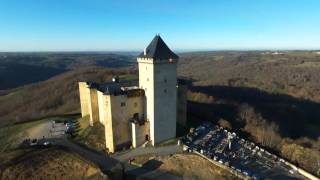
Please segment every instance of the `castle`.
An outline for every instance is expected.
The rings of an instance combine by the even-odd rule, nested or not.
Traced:
[[[102,123],[105,128],[105,133],[106,147],[110,153],[129,146],[137,147],[149,141],[154,146],[166,140],[171,139],[176,137],[177,123],[183,126],[186,124],[186,87],[183,81],[177,80],[177,64],[179,57],[173,52],[168,47],[159,35],[156,35],[151,42],[137,58],[139,73],[139,82],[131,81],[123,81],[114,77],[112,82],[101,83],[85,82],[79,82],[79,87],[81,110],[82,117],[90,115],[90,125],[93,126],[97,123]]]

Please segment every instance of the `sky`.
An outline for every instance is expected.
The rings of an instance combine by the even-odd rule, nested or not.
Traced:
[[[141,51],[157,33],[161,36],[171,49],[183,51],[194,50],[253,50],[276,49],[320,49],[320,0],[314,0],[116,0],[112,1],[106,0],[0,0],[0,51]]]

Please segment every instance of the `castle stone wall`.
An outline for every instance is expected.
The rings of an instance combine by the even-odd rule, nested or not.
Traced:
[[[177,123],[182,126],[185,127],[186,127],[187,119],[187,86],[185,85],[178,85],[177,91]]]
[[[171,63],[165,60],[161,61],[155,61],[152,59],[138,58],[139,68],[139,87],[145,90],[146,102],[146,106],[145,110],[147,118],[150,122],[150,136],[153,146],[163,141],[176,137],[177,106],[177,91],[176,87],[177,81],[177,75],[176,71],[177,65],[175,61]]]
[[[155,68],[154,82],[154,104],[155,108],[154,113],[154,143],[157,144],[163,141],[176,137],[177,107],[177,87],[176,89],[177,80],[176,67],[177,69],[176,63],[171,64],[167,63],[162,64],[156,64],[154,68]]]
[[[104,117],[105,119],[104,124],[105,128],[105,132],[106,148],[107,148],[109,152],[115,152],[114,140],[113,129],[112,115],[111,106],[111,97],[108,95],[104,95],[102,98],[103,104],[102,102],[104,109]]]
[[[121,95],[117,96],[110,96],[111,98],[112,123],[113,133],[114,149],[121,149],[126,146],[130,146],[132,142],[130,122],[130,120],[135,115],[133,114],[138,113],[140,118],[142,118],[144,101],[143,96],[129,97],[125,95]]]
[[[86,82],[80,82],[78,83],[79,87],[79,93],[80,99],[81,113],[82,117],[83,117],[90,114],[89,111],[89,103],[90,95],[90,91],[88,87]]]
[[[93,126],[94,124],[99,122],[99,112],[98,97],[97,90],[93,88],[90,88],[90,92],[89,105],[90,123],[90,125]]]
[[[150,129],[149,122],[145,122],[143,125],[135,124],[136,123],[131,123],[132,135],[132,146],[135,148],[142,145],[145,141],[146,143],[146,134],[149,138],[150,131],[148,130]]]
[[[100,123],[104,125],[105,123],[105,119],[104,114],[105,114],[104,110],[105,112],[104,103],[105,103],[104,96],[103,92],[99,91],[97,91],[98,97],[98,101],[99,115],[99,119]]]

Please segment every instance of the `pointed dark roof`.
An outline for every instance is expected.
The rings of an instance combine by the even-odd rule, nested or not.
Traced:
[[[164,59],[177,59],[179,58],[175,53],[171,51],[165,43],[160,36],[161,35],[156,35],[146,49],[146,55],[144,52],[140,53],[138,57],[143,58]]]

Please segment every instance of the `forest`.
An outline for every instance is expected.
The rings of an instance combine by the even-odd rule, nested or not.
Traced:
[[[320,85],[319,80],[320,56],[310,51],[290,51],[275,55],[270,53],[254,52],[220,52],[190,53],[182,54],[178,73],[182,76],[191,78],[193,82],[188,94],[189,101],[188,108],[188,118],[193,121],[210,120],[239,133],[249,138],[275,153],[276,153],[305,169],[310,171],[319,177],[320,173],[320,115],[319,111],[320,107]]]

